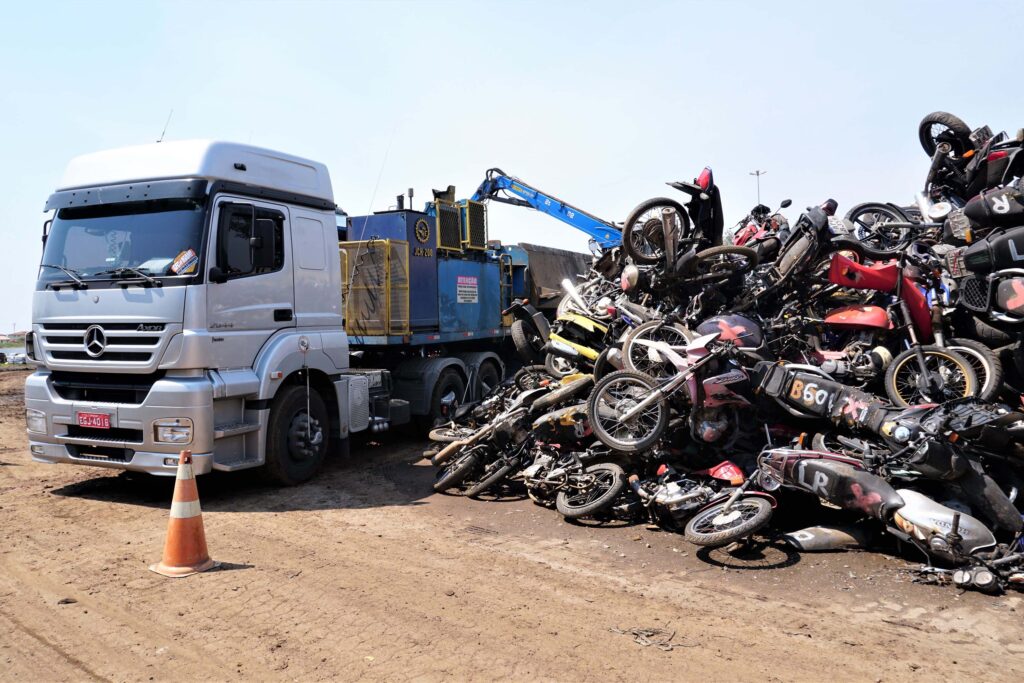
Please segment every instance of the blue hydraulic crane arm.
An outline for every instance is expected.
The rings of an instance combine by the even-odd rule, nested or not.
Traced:
[[[472,197],[472,201],[482,202],[489,200],[520,206],[532,208],[554,217],[591,236],[602,249],[614,248],[620,245],[622,240],[621,230],[613,224],[575,207],[551,195],[534,188],[520,180],[506,174],[498,168],[492,168],[487,171],[485,179]]]

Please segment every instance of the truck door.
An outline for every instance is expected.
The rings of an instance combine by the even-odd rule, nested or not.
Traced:
[[[270,336],[280,329],[294,326],[294,296],[289,216],[287,207],[245,198],[221,197],[217,199],[208,252],[207,322],[214,368],[250,367],[259,350]]]

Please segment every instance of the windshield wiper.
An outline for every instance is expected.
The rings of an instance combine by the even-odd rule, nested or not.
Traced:
[[[120,267],[111,270],[103,271],[93,274],[97,276],[102,275],[112,275],[118,277],[122,277],[128,274],[132,274],[143,280],[147,283],[154,286],[161,287],[163,282],[137,268],[129,267]]]
[[[80,274],[76,271],[57,264],[48,264],[44,263],[39,265],[41,267],[52,268],[60,270],[70,277],[73,281],[76,288],[87,289],[88,285],[82,280]],[[50,286],[58,286],[66,283],[50,283]]]

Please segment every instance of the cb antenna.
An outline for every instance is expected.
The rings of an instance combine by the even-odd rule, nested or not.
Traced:
[[[173,107],[170,111],[162,131],[159,138],[156,142],[159,143],[164,139],[169,123],[173,114]]]

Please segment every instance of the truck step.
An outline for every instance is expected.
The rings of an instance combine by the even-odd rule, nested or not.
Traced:
[[[219,425],[214,427],[214,438],[219,439],[226,438],[257,431],[260,426],[258,423],[234,423],[236,424]]]

